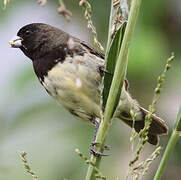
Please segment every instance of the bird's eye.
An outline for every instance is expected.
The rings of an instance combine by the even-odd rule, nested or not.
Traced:
[[[25,33],[26,36],[30,36],[28,35],[32,34],[32,31],[28,30],[26,30]]]

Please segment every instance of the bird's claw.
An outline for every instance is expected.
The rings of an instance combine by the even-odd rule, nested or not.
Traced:
[[[104,148],[104,150],[110,150],[111,148],[111,146],[105,145]]]
[[[104,154],[95,150],[94,146],[100,143],[95,142],[92,142],[91,145],[90,149],[90,153],[97,157],[102,156],[108,156],[108,154]],[[109,146],[104,146],[104,150],[109,150],[112,148]]]

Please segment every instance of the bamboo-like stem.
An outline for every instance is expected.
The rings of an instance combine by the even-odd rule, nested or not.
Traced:
[[[158,169],[155,175],[154,180],[160,180],[166,165],[171,154],[181,133],[180,127],[181,123],[181,105],[179,111],[177,118],[176,124],[171,136],[168,143],[165,151],[161,161]]]
[[[141,4],[141,0],[132,0],[132,1],[129,18],[128,17],[128,22],[123,39],[121,48],[117,61],[113,78],[108,98],[104,114],[104,118],[105,119],[101,120],[99,129],[97,133],[96,140],[100,145],[96,150],[102,152],[107,134],[109,129],[109,123],[112,117],[114,106],[120,85],[123,86],[123,83],[126,71],[128,60],[128,52],[132,36],[136,22],[136,20],[139,10],[139,8]],[[87,173],[86,180],[95,180],[95,174],[94,167],[90,165],[89,166]],[[93,155],[91,155],[91,162],[98,168],[100,163],[101,157],[96,157]]]

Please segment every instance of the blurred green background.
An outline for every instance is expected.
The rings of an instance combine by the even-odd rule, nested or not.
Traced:
[[[31,62],[20,50],[8,48],[8,42],[17,32],[19,28],[26,24],[34,22],[41,22],[50,24],[60,28],[79,38],[92,43],[92,37],[87,27],[86,21],[83,16],[84,12],[78,5],[79,1],[71,0],[65,2],[68,9],[72,11],[73,15],[70,23],[66,22],[64,18],[57,14],[58,2],[57,0],[48,1],[45,7],[40,7],[36,1],[25,1],[21,0],[17,1],[12,0],[4,11],[3,8],[3,0],[0,4],[0,61],[1,71],[0,82],[1,86],[0,101],[0,180],[24,179],[25,180],[33,179],[24,170],[24,169],[17,152],[22,150],[28,153],[28,160],[33,170],[35,170],[40,180],[62,180],[65,178],[69,180],[79,180],[84,179],[87,170],[87,166],[74,151],[77,147],[87,156],[89,156],[89,146],[93,136],[93,127],[89,124],[76,120],[53,100],[46,92],[40,84],[34,74]],[[181,103],[181,34],[181,0],[161,0],[159,1],[143,1],[130,51],[128,71],[128,79],[130,83],[130,91],[133,97],[137,99],[146,109],[151,101],[157,77],[163,69],[167,59],[173,51],[176,57],[174,61],[171,69],[168,73],[165,86],[159,102],[157,106],[158,115],[164,119],[169,126],[171,132],[179,106]],[[107,142],[107,144],[112,146],[109,156],[104,158],[101,167],[102,172],[111,180],[116,180],[117,177],[124,177],[130,160],[132,156],[129,139],[132,130],[118,120],[114,120],[111,128]],[[96,26],[98,34],[98,38],[105,47],[106,43],[109,15],[110,1],[98,0],[90,1],[93,8],[93,20]],[[178,142],[165,171],[163,178],[165,180],[179,180],[181,176],[181,141]],[[151,166],[149,173],[143,179],[152,180],[160,159],[158,158]],[[143,155],[145,156],[152,152],[155,147],[147,144],[144,150]],[[164,148],[168,140],[169,136],[165,136],[161,138],[161,143]]]

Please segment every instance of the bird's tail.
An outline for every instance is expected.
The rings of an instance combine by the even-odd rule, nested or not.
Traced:
[[[155,115],[152,115],[152,120],[148,133],[148,141],[150,144],[157,145],[159,141],[159,135],[167,134],[168,130],[168,128],[165,122]],[[142,114],[142,116],[141,120],[138,120],[134,122],[134,128],[136,132],[138,132],[142,129],[144,128],[145,122],[145,116],[150,112],[145,109],[141,107],[139,107]],[[128,126],[133,127],[133,121],[128,118],[129,117],[124,118],[124,114],[122,114],[122,116],[120,118],[123,122],[127,124]]]
[[[135,117],[134,127],[135,131],[139,133],[142,128],[143,130],[145,123],[145,116],[150,112],[145,109],[141,107],[140,106],[136,100],[132,98],[130,94],[128,93],[127,88],[123,88],[121,95],[119,104],[117,109],[114,115],[114,117],[118,118],[128,125],[128,126],[133,127],[133,122],[132,118],[130,114],[130,110],[133,108],[134,109]],[[166,134],[167,134],[168,130],[166,123],[154,114],[152,115],[152,119],[148,133],[148,141],[150,144],[157,145],[159,141],[159,135]]]

